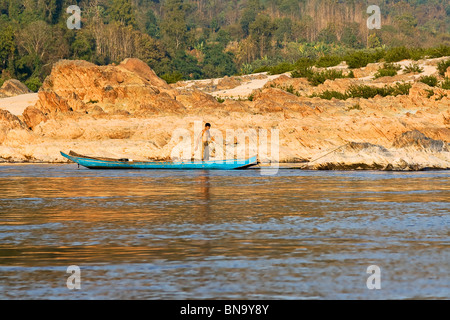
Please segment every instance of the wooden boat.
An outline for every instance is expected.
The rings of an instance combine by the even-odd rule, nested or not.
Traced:
[[[117,159],[98,157],[94,157],[81,155],[71,151],[69,154],[61,153],[62,156],[82,166],[92,169],[169,169],[167,170],[177,169],[190,170],[190,169],[213,170],[231,170],[248,168],[257,164],[258,163],[256,155],[244,160],[223,160],[201,161],[134,161],[130,159]]]

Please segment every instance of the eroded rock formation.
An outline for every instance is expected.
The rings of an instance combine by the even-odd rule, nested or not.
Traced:
[[[449,90],[431,88],[415,80],[409,95],[381,97],[377,96],[371,99],[327,100],[309,97],[312,93],[328,90],[344,91],[351,85],[368,82],[367,78],[379,69],[372,65],[355,71],[356,79],[337,79],[313,88],[306,79],[292,79],[287,74],[270,81],[265,75],[245,78],[240,86],[253,86],[252,80],[262,85],[247,98],[226,99],[222,104],[202,86],[171,87],[161,79],[141,60],[128,59],[118,65],[99,66],[83,61],[61,61],[55,64],[51,74],[44,82],[35,105],[28,107],[20,118],[0,109],[0,161],[33,161],[56,162],[66,161],[58,152],[72,150],[85,154],[115,157],[130,157],[134,159],[169,158],[174,147],[181,141],[175,130],[187,130],[194,142],[194,124],[211,123],[217,134],[221,131],[223,143],[216,147],[229,150],[244,149],[242,143],[226,136],[226,130],[279,130],[279,142],[273,142],[279,150],[279,161],[284,162],[302,161],[309,169],[361,169],[416,170],[427,168],[450,168],[450,161],[450,107]],[[239,80],[225,79],[221,84],[236,88]],[[257,137],[248,137],[247,142],[257,143]],[[381,86],[386,83],[381,82],[373,85]]]

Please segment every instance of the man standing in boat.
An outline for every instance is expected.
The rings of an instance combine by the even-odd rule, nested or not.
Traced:
[[[204,161],[208,161],[210,156],[210,146],[211,142],[214,142],[214,137],[211,137],[210,131],[211,125],[212,124],[206,122],[205,127],[199,135],[196,142],[195,150],[197,150],[198,146],[201,141],[202,145],[202,160]]]

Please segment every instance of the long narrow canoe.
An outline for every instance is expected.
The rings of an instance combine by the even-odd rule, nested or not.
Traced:
[[[224,160],[202,161],[135,161],[128,159],[120,159],[104,158],[85,156],[70,151],[69,155],[61,152],[62,156],[82,166],[92,169],[170,169],[181,169],[186,170],[190,169],[213,170],[231,170],[248,168],[257,164],[257,157],[254,156],[244,160]]]

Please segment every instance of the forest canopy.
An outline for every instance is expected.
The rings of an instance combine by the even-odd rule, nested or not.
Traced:
[[[149,64],[158,74],[169,82],[185,79],[209,78],[265,70],[282,63],[294,65],[300,59],[341,61],[342,57],[365,51],[388,50],[395,47],[418,48],[445,46],[450,45],[450,5],[447,0],[382,0],[376,1],[328,0],[58,0],[0,0],[0,83],[9,78],[15,78],[25,82],[31,88],[36,91],[45,77],[49,74],[52,64],[60,59],[82,59],[101,65],[119,62],[128,57],[137,57]],[[367,7],[376,3],[381,9],[382,29],[368,30],[366,22],[368,18]],[[67,19],[72,15],[65,10],[71,5],[78,5],[81,9],[81,29],[71,29],[67,28]]]

